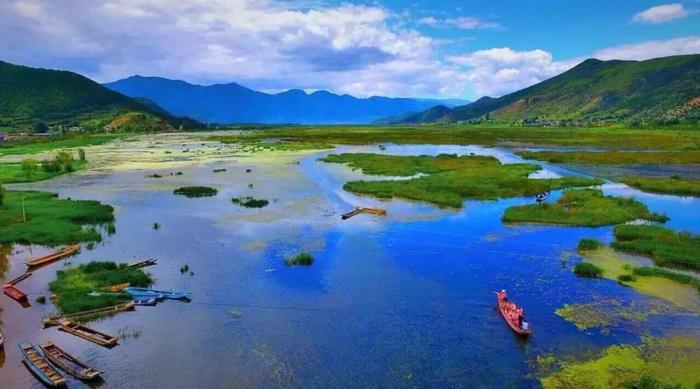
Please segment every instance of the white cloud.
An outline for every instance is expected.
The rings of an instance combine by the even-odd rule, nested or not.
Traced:
[[[101,2],[90,0],[14,0],[0,2],[0,58],[35,66],[47,66],[75,70],[101,81],[109,81],[134,74],[156,75],[203,83],[235,81],[254,88],[277,89],[286,88],[327,89],[364,96],[375,94],[402,96],[460,95],[464,87],[457,69],[438,60],[435,48],[440,43],[416,31],[391,25],[396,16],[382,7],[346,4],[337,6],[307,5],[265,0],[193,0],[183,1],[161,0],[112,0]]]
[[[417,24],[427,25],[432,27],[455,28],[465,30],[488,29],[501,29],[502,27],[500,23],[486,20],[473,16],[466,16],[454,18],[450,18],[438,19],[432,16],[427,16],[417,20]]]
[[[530,51],[515,51],[507,47],[481,50],[467,54],[449,57],[451,61],[463,67],[469,84],[478,95],[499,96],[524,88],[556,75],[574,66],[579,60],[555,62],[549,52],[538,49]]]
[[[638,13],[633,16],[632,21],[636,23],[651,24],[659,24],[686,17],[689,14],[682,4],[678,3],[672,3],[652,7]]]
[[[685,37],[665,40],[655,40],[632,44],[616,46],[599,50],[594,53],[593,57],[603,60],[617,59],[626,60],[643,60],[647,59],[674,55],[695,54],[700,53],[700,36],[689,36]]]

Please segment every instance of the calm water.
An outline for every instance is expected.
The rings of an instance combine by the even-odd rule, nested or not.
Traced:
[[[532,364],[538,354],[578,357],[590,356],[610,344],[639,341],[639,335],[683,332],[700,338],[700,319],[696,316],[657,316],[642,324],[616,327],[606,336],[595,330],[583,333],[553,313],[565,303],[587,302],[613,297],[627,303],[647,303],[649,298],[608,280],[580,280],[570,271],[576,260],[575,247],[581,236],[610,241],[612,228],[585,228],[503,225],[499,218],[507,206],[532,202],[530,197],[489,202],[467,201],[462,210],[440,209],[427,204],[359,198],[342,190],[343,182],[363,175],[339,165],[318,162],[319,153],[301,158],[299,165],[237,158],[148,171],[166,173],[179,170],[185,174],[156,180],[144,178],[145,171],[129,170],[73,175],[32,186],[70,197],[96,199],[116,206],[116,233],[91,249],[67,260],[73,264],[99,259],[128,261],[156,256],[160,265],[147,269],[155,276],[157,288],[191,290],[192,303],[167,302],[91,323],[94,327],[112,334],[127,334],[118,347],[108,350],[52,329],[41,330],[40,317],[54,310],[50,303],[24,309],[4,296],[0,299],[2,330],[6,337],[5,359],[0,368],[0,387],[41,387],[20,363],[16,340],[52,341],[105,371],[103,386],[124,388],[159,387],[509,387],[522,388],[537,387]],[[608,194],[633,195],[648,204],[653,211],[668,213],[671,227],[700,232],[699,199],[644,194],[622,185],[610,184],[603,187]],[[503,288],[525,308],[536,335],[527,342],[518,340],[496,313],[494,291]],[[472,153],[493,155],[507,163],[521,161],[508,150],[468,146],[388,146],[385,153],[404,154]],[[46,285],[65,264],[60,262],[37,272],[20,286],[32,295],[47,294]],[[42,247],[15,246],[3,279],[10,279],[24,270],[23,260],[46,252]],[[172,195],[173,188],[191,184],[212,185],[220,190],[215,198],[189,199]],[[389,211],[386,218],[363,215],[341,222],[339,214],[358,204],[380,205]],[[300,250],[312,251],[317,261],[309,268],[286,268],[281,259]],[[230,197],[248,195],[273,200],[268,208],[250,210],[232,205]],[[334,151],[380,151],[374,147],[342,147]],[[549,166],[541,176],[574,173]],[[195,275],[180,274],[179,268],[187,263]],[[226,173],[213,174],[212,168],[227,167]],[[162,224],[159,230],[151,229],[154,222]],[[71,388],[83,385],[71,380]]]

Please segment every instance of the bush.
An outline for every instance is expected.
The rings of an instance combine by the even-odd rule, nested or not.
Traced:
[[[603,273],[603,269],[591,263],[581,262],[576,264],[574,271],[577,275],[584,277],[593,278],[601,277]]]
[[[584,238],[579,241],[577,248],[578,251],[588,251],[595,250],[601,247],[602,247],[602,243],[599,241],[595,239]]]
[[[625,274],[618,276],[618,280],[622,282],[632,282],[636,281],[636,277],[632,274]]]
[[[183,195],[190,198],[215,196],[219,192],[215,188],[200,186],[190,186],[188,187],[182,187],[174,190],[173,194],[179,195]]]
[[[241,197],[237,198],[232,198],[232,202],[241,206],[249,208],[261,208],[267,206],[269,203],[269,201],[264,199],[255,199],[251,197]]]
[[[309,266],[313,264],[314,260],[313,256],[306,252],[302,252],[293,257],[284,259],[285,265],[290,266]]]

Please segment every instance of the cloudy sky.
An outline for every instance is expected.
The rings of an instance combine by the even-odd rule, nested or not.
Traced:
[[[321,0],[277,1],[221,0],[0,0],[0,60],[27,65],[76,71],[103,83],[136,74],[174,78],[201,84],[236,82],[258,90],[278,91],[299,87],[308,91],[322,89],[364,97],[374,95],[425,97],[457,97],[473,99],[486,95],[499,96],[530,85],[564,71],[590,56],[602,59],[642,59],[677,54],[700,53],[700,0],[668,3],[643,0],[478,0],[382,0],[367,2]]]

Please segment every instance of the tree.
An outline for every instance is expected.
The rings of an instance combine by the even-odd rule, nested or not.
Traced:
[[[46,122],[40,121],[36,123],[35,128],[35,133],[45,133],[49,132],[49,127]]]

